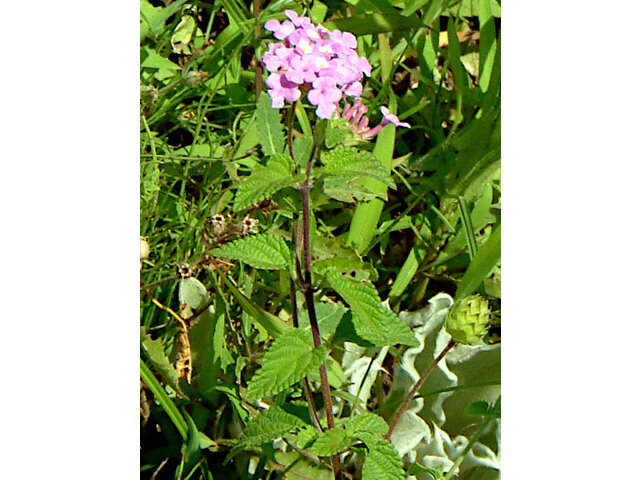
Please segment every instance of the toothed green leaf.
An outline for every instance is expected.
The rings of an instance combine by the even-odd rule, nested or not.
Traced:
[[[250,421],[247,425],[239,441],[244,446],[256,446],[274,440],[305,426],[306,424],[296,416],[284,411],[278,407],[273,407],[268,410],[261,413]]]
[[[389,427],[383,418],[373,413],[365,413],[355,416],[350,422],[346,423],[347,432],[352,436],[358,433],[365,432],[382,435],[387,434]]]
[[[390,346],[398,343],[413,346],[419,345],[409,326],[397,317],[397,315],[383,306],[375,288],[369,281],[363,282],[357,281],[344,276],[334,270],[328,270],[327,278],[332,287],[347,303],[352,308],[354,328],[359,336],[377,346]]]
[[[382,182],[391,188],[395,188],[395,184],[391,178],[387,170],[376,156],[367,151],[360,151],[354,147],[337,147],[327,153],[324,159],[324,174],[328,176],[336,176],[348,179],[364,177],[369,177],[374,178]]]
[[[301,174],[295,176],[293,163],[290,157],[287,155],[279,153],[270,157],[265,166],[260,165],[255,167],[250,176],[244,179],[241,183],[236,193],[233,206],[235,212],[245,209],[271,196],[280,190],[294,185],[301,182],[305,176]]]
[[[362,480],[405,480],[405,474],[403,468],[403,463],[398,453],[392,444],[385,439],[370,433],[364,432],[357,435],[358,438],[364,442],[367,447],[368,452],[362,468]]]
[[[348,435],[344,427],[340,426],[336,426],[336,428],[326,430],[326,431],[320,434],[311,448],[312,453],[319,456],[330,456],[340,452],[348,448],[351,443],[351,439]]]
[[[270,234],[261,234],[242,238],[233,242],[225,244],[218,248],[212,250],[211,254],[215,256],[243,262],[255,268],[272,270],[277,269],[286,269],[289,265],[291,256],[289,248],[285,240],[281,237]]]
[[[249,382],[247,393],[247,399],[254,400],[277,394],[299,381],[321,365],[327,353],[324,345],[313,349],[310,336],[296,329],[292,329],[285,332],[273,342],[262,361],[262,367]]]

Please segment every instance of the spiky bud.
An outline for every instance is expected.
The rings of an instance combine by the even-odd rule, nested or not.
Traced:
[[[445,328],[455,341],[463,344],[472,345],[477,345],[483,343],[483,337],[488,333],[488,325],[491,313],[486,299],[478,295],[473,295],[464,298],[455,304],[448,314],[445,321]]]

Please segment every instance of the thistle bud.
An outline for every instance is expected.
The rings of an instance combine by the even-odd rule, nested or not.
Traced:
[[[490,311],[487,300],[478,295],[473,295],[464,298],[455,304],[448,314],[445,321],[445,328],[455,341],[463,344],[472,345],[477,345],[483,343],[483,337],[488,333],[488,325],[490,318]]]

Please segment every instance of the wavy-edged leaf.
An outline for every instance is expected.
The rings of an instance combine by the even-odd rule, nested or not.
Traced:
[[[282,152],[284,148],[284,135],[282,125],[280,121],[280,114],[278,109],[272,108],[271,103],[271,98],[267,95],[262,95],[258,102],[256,112],[258,133],[263,151],[267,156]]]
[[[362,432],[356,436],[364,442],[369,450],[362,468],[362,480],[405,480],[405,475],[402,460],[393,445],[385,439],[370,433]]]
[[[291,158],[287,155],[279,153],[271,156],[268,160],[265,166],[260,165],[255,167],[250,176],[243,180],[238,189],[235,196],[233,207],[234,212],[242,210],[271,196],[280,190],[291,186],[301,182],[304,178],[303,174],[294,175],[294,167]]]
[[[377,346],[390,346],[398,343],[413,346],[419,345],[409,326],[398,318],[396,314],[384,307],[373,284],[369,282],[359,282],[344,276],[336,271],[329,270],[326,277],[334,290],[346,301],[353,311],[353,324],[358,335]]]
[[[278,407],[272,407],[254,418],[248,423],[239,441],[242,446],[256,446],[274,440],[283,436],[284,434],[291,433],[298,429],[307,425],[298,417],[285,411]]]
[[[320,434],[311,448],[312,453],[319,456],[330,456],[338,453],[348,448],[352,442],[344,427],[340,426],[336,426],[335,428],[327,430],[321,434]]]
[[[382,182],[391,188],[395,188],[395,184],[391,178],[387,170],[376,156],[367,151],[360,151],[354,147],[339,147],[330,151],[324,158],[324,174],[349,179],[364,177],[370,177]]]
[[[270,234],[261,234],[242,238],[226,244],[212,250],[211,254],[215,256],[243,262],[255,268],[272,270],[277,269],[285,269],[289,266],[291,257],[290,251],[286,242],[282,237]]]
[[[324,346],[313,348],[310,343],[310,336],[296,329],[291,329],[284,333],[273,342],[262,361],[262,367],[249,382],[247,393],[247,399],[253,400],[277,394],[302,379],[312,371],[320,367],[327,353]]]

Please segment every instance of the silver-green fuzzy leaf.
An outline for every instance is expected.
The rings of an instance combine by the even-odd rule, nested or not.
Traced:
[[[246,396],[250,400],[254,400],[277,394],[299,381],[312,371],[320,367],[326,356],[326,350],[324,346],[313,348],[310,342],[310,336],[296,329],[292,329],[285,332],[275,340],[266,353],[262,361],[262,367],[249,382]]]
[[[282,237],[270,234],[262,234],[243,238],[226,244],[218,248],[212,250],[211,254],[218,257],[241,261],[255,268],[272,270],[276,269],[285,269],[289,266],[291,257],[290,251],[286,242]]]
[[[346,277],[334,270],[329,270],[327,274],[327,278],[332,287],[347,303],[351,307],[353,314],[353,322],[355,330],[361,337],[377,346],[390,346],[398,343],[416,347],[418,343],[409,326],[398,318],[396,314],[384,307],[374,286],[368,281],[364,283]]]

